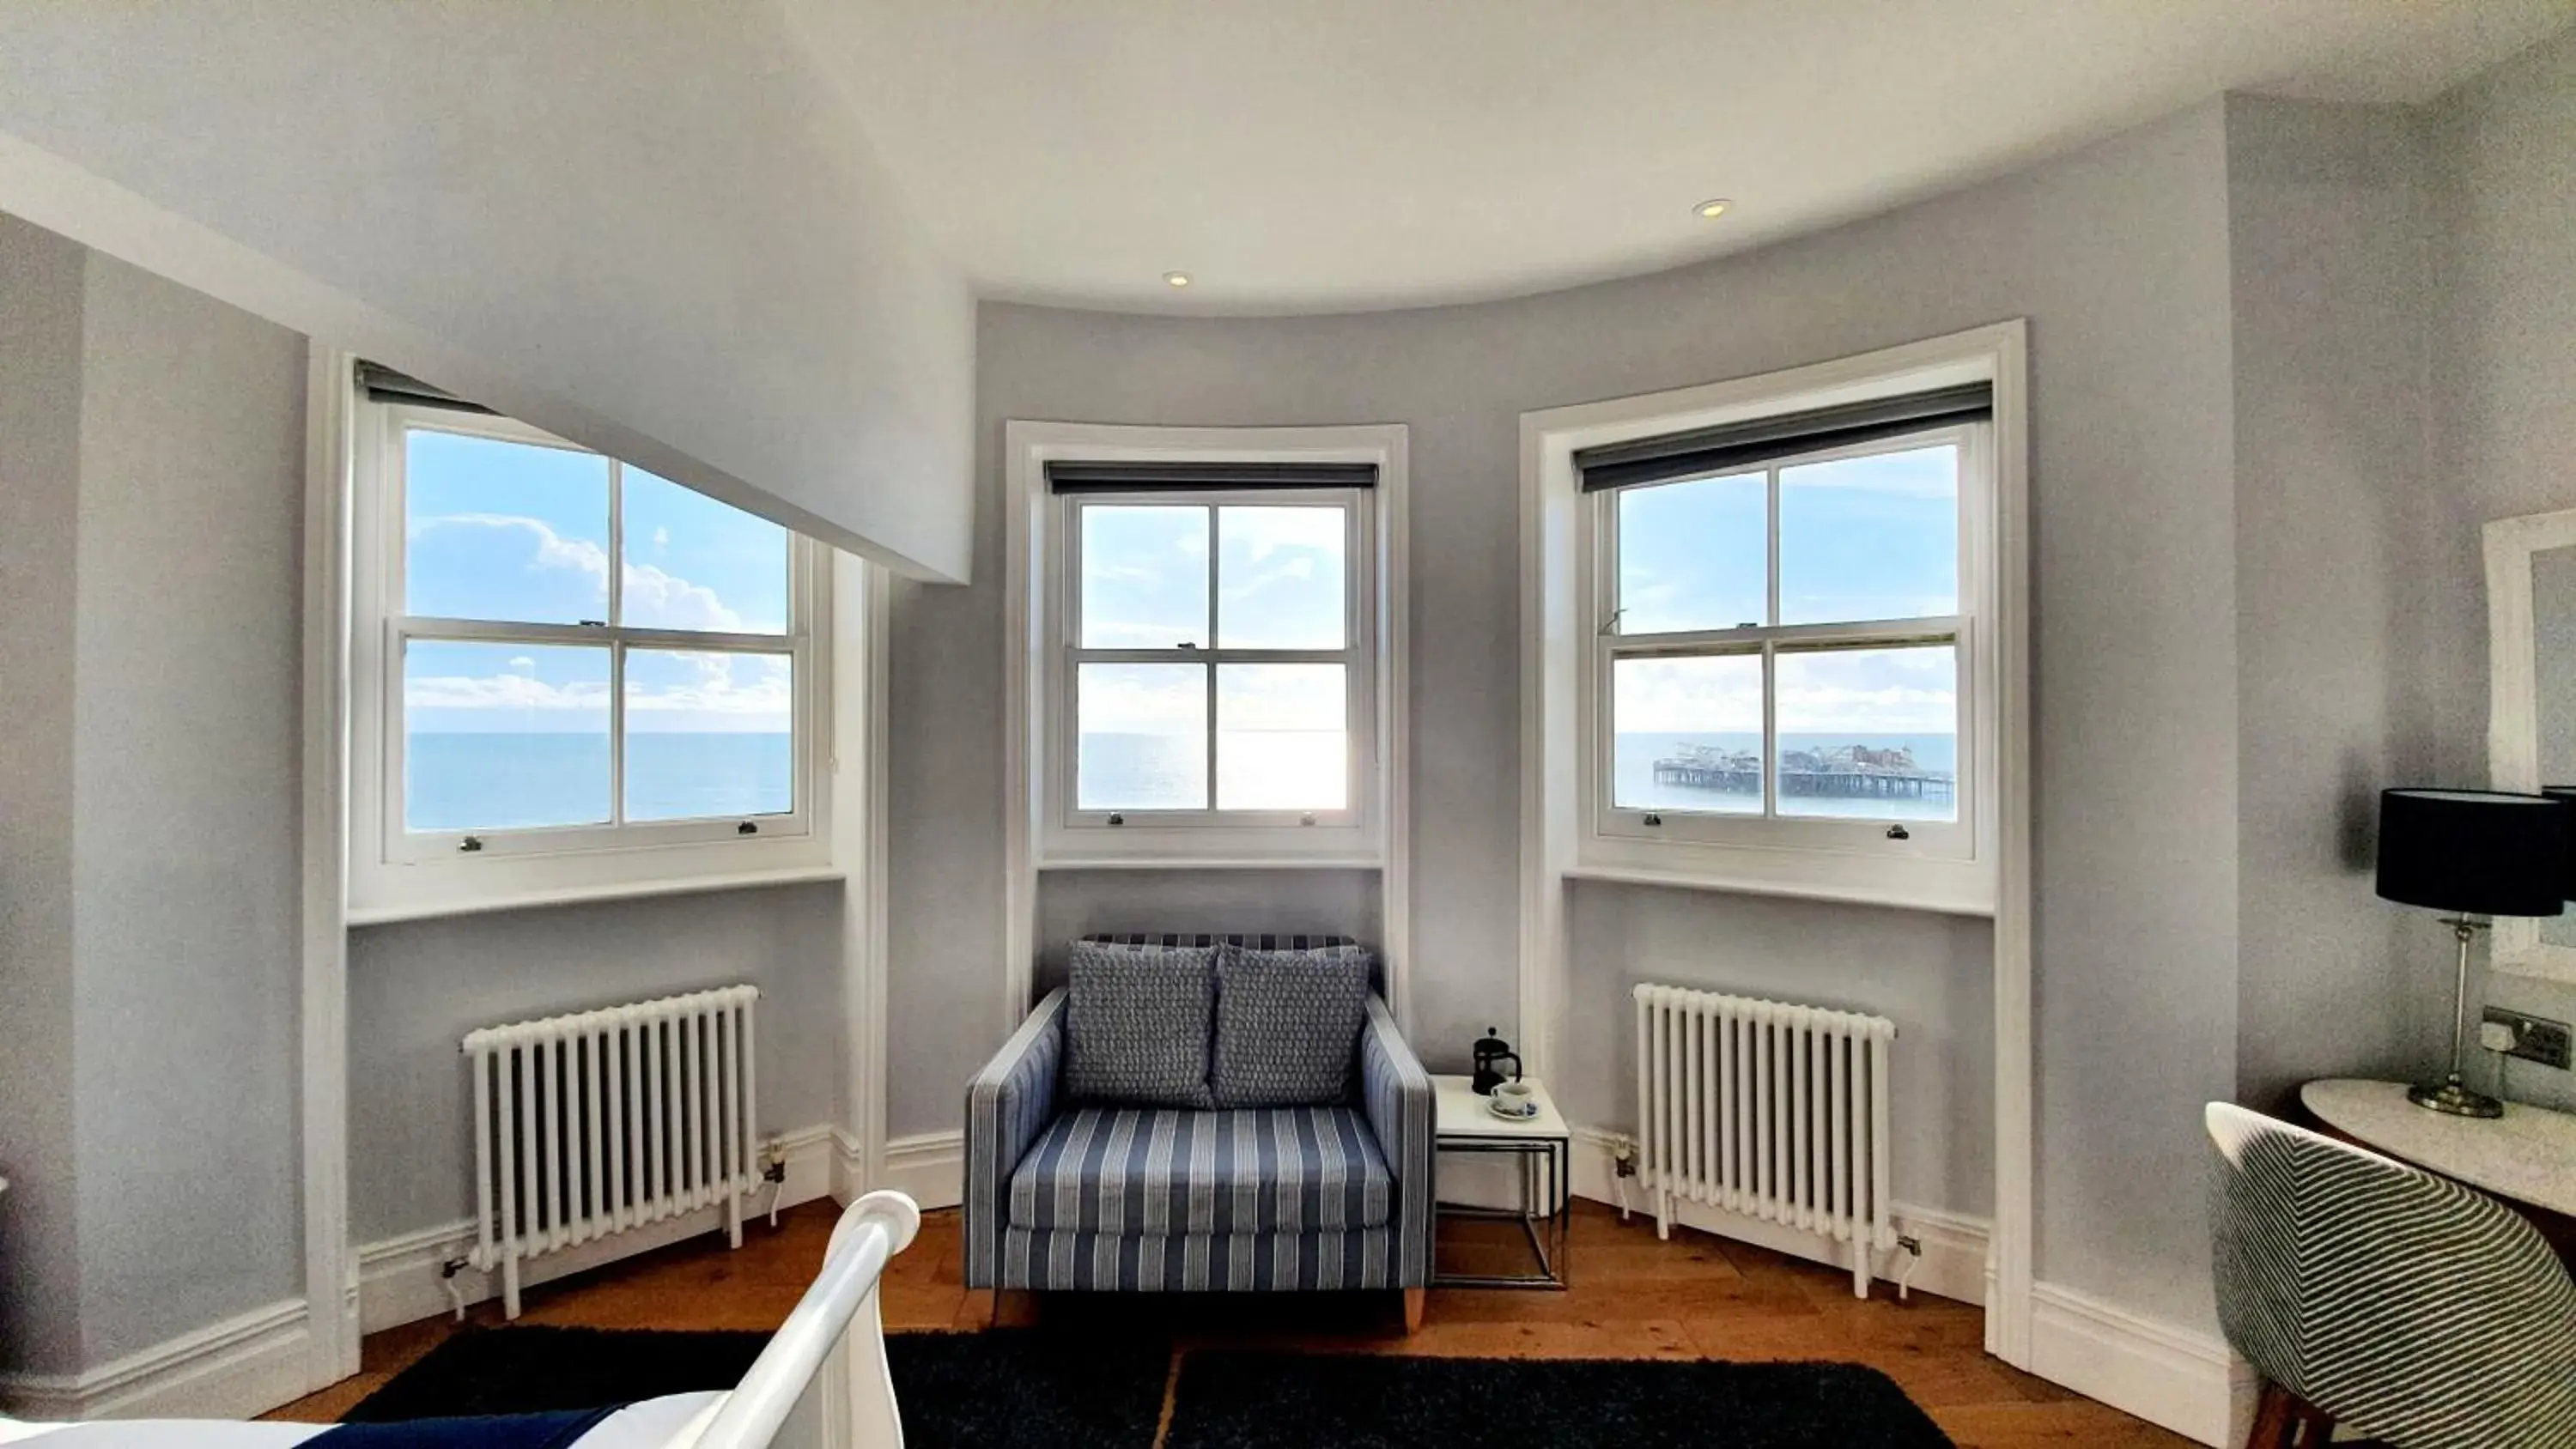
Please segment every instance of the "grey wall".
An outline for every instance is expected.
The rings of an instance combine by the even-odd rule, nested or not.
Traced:
[[[73,1058],[73,652],[68,634],[76,581],[83,249],[39,228],[0,215],[0,1173],[13,1184],[0,1198],[0,1363],[49,1374],[79,1366],[77,1198],[74,1189]]]
[[[470,1086],[458,1042],[476,1027],[746,981],[763,990],[757,1016],[761,1131],[789,1131],[837,1121],[835,1061],[844,1018],[840,997],[842,888],[826,883],[465,916],[369,927],[352,931],[349,968],[352,1236],[362,1244],[471,1216],[473,1143]]]
[[[1224,870],[1196,871],[1101,870],[1049,872],[1041,877],[1037,907],[1040,956],[1033,987],[1039,993],[1061,984],[1071,941],[1089,933],[1162,931],[1224,933],[1347,934],[1369,944],[1383,941],[1383,923],[1378,872],[1345,870]]]
[[[1973,1216],[1991,1214],[1993,1194],[1994,1033],[1991,923],[1982,919],[1584,881],[1571,891],[1569,937],[1575,944],[1570,972],[1575,999],[1553,1089],[1572,1121],[1625,1124],[1633,1119],[1636,1061],[1630,989],[1640,981],[1701,987],[1887,1015],[1899,1024],[1892,1077],[1898,1129],[1892,1155],[1893,1193],[1899,1202]]]
[[[34,1371],[76,1371],[302,1291],[296,1108],[299,893],[299,573],[305,346],[297,335],[11,220],[0,228],[7,284],[8,514],[0,539],[8,586],[0,656],[10,708],[6,779],[7,1007],[0,1017],[0,1119],[11,1121],[0,1237],[10,1239],[10,1365]]]
[[[61,165],[14,164],[0,186],[0,205],[304,332],[409,369],[540,425],[840,544],[944,576],[962,571],[968,527],[972,302],[963,280],[913,224],[847,104],[817,70],[775,0],[712,6],[692,0],[464,0],[387,7],[272,0],[255,6],[18,5],[0,9],[0,128]]]
[[[2227,109],[2236,435],[2240,794],[2238,836],[2241,943],[2237,1076],[2240,1101],[2277,1109],[2303,1080],[2326,1075],[2406,1076],[2429,1060],[2443,1011],[2426,953],[2437,945],[2429,918],[2376,900],[2372,877],[2377,790],[2433,777],[2434,690],[2413,660],[2425,622],[2446,606],[2419,562],[2444,504],[2430,453],[2433,229],[2428,128],[2420,111],[2231,97]]]
[[[229,1314],[302,1293],[297,1108],[299,1070],[301,535],[306,347],[300,336],[122,263],[93,255],[85,298],[74,791],[76,1062],[84,1354],[90,1363],[116,1358]]]
[[[1438,311],[1274,320],[1141,318],[986,305],[979,338],[977,586],[900,591],[895,622],[893,1012],[893,1131],[953,1128],[962,1080],[1001,1035],[1001,440],[1009,417],[1176,424],[1406,423],[1411,427],[1415,1007],[1418,1040],[1434,1063],[1455,1063],[1484,1024],[1512,1022],[1518,910],[1518,414],[1525,410],[1749,375],[2021,316],[2031,319],[2037,612],[2040,1269],[2045,1276],[2162,1318],[2208,1323],[2198,1105],[2233,1090],[2236,1042],[2235,593],[2225,121],[2217,103],[2011,178],[1779,247],[1671,273],[1536,298]],[[1611,891],[1583,896],[1572,1040],[1600,1039],[1627,1018],[1622,985],[1644,971],[1699,971],[1712,982],[1799,983],[1896,1015],[1907,1040],[1955,1043],[1945,1076],[1989,1077],[1982,1034],[1963,1025],[1987,985],[1968,927],[1873,912]],[[1940,1128],[1970,1162],[1986,1160],[1974,1102],[1943,1103]],[[1937,1206],[1981,1207],[1973,1186],[1909,1177]],[[1587,1107],[1608,1114],[1619,1094],[1586,1088]]]
[[[2415,662],[2441,713],[2430,773],[2443,783],[2485,782],[2486,660],[2481,525],[2497,518],[2576,507],[2576,241],[2576,29],[2571,29],[2464,87],[2434,110],[2436,214],[2444,223],[2440,271],[2445,308],[2437,335],[2435,456],[2445,508],[2413,563],[2441,607],[2430,614]],[[2576,1020],[2576,989],[2498,973],[2483,983],[2488,999],[2563,1020]],[[2509,1084],[2513,1095],[2576,1108],[2576,1077],[2517,1061]],[[2440,929],[2417,921],[2408,935],[2409,970],[2431,977],[2447,1011]]]

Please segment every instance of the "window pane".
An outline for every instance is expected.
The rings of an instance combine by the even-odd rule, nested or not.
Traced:
[[[793,662],[789,655],[633,648],[626,655],[624,793],[626,818],[640,821],[783,814],[794,809]]]
[[[1956,446],[1947,445],[1787,468],[1781,471],[1781,623],[1794,624],[1947,616],[1958,612],[1959,515]]]
[[[445,831],[599,824],[610,820],[610,661],[606,648],[412,641],[404,653],[404,825],[411,831]]]
[[[1230,810],[1341,810],[1348,800],[1347,712],[1345,666],[1337,664],[1249,664],[1218,667],[1218,808]]]
[[[630,466],[623,469],[621,623],[638,627],[744,633],[785,633],[789,615],[789,536],[784,528]]]
[[[416,616],[572,624],[608,620],[609,463],[595,454],[412,428],[405,437],[405,611]]]
[[[1779,653],[1775,665],[1780,756],[1778,813],[1785,815],[1948,821],[1957,819],[1957,706],[1955,645]]]
[[[1207,666],[1199,664],[1083,664],[1078,667],[1076,801],[1081,810],[1195,810],[1207,806]]]
[[[1768,623],[1768,502],[1765,475],[1755,474],[1622,489],[1616,493],[1619,532],[1618,633],[1633,634],[1734,628]]]
[[[1762,661],[1758,654],[1672,658],[1620,658],[1613,662],[1613,803],[1618,807],[1673,812],[1760,813],[1762,809]]]
[[[1208,645],[1208,507],[1089,505],[1081,507],[1081,644],[1087,648],[1136,649]]]
[[[1230,649],[1339,649],[1345,646],[1344,595],[1345,510],[1335,506],[1232,506],[1219,509],[1219,633],[1221,646]]]

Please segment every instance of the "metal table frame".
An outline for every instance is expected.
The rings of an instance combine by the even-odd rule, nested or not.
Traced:
[[[1435,1202],[1435,1215],[1461,1219],[1515,1221],[1520,1224],[1538,1264],[1537,1273],[1514,1275],[1442,1274],[1435,1270],[1430,1286],[1562,1290],[1568,1288],[1567,1271],[1570,1192],[1570,1136],[1539,1137],[1442,1134],[1435,1137],[1434,1152],[1517,1156],[1521,1160],[1519,1208],[1495,1208]]]

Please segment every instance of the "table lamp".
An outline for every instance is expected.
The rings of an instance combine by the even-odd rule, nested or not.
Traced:
[[[2457,949],[2454,1032],[2448,1074],[2441,1083],[2412,1087],[2408,1098],[2422,1108],[2467,1117],[2498,1117],[2503,1105],[2464,1086],[2461,1070],[2467,1027],[2466,981],[2470,942],[2485,923],[2472,917],[2561,915],[2569,888],[2569,805],[2545,796],[2469,790],[2401,788],[2381,792],[2376,893],[2387,900],[2450,912],[2443,920],[2453,928]]]

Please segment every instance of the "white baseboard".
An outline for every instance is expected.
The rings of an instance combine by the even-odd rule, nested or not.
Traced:
[[[1990,1224],[1980,1219],[1902,1202],[1893,1205],[1891,1216],[1899,1235],[1915,1238],[1923,1248],[1909,1275],[1905,1270],[1910,1255],[1898,1248],[1875,1256],[1872,1275],[1957,1301],[1980,1305],[1988,1301],[1990,1289],[1988,1254]],[[1675,1201],[1672,1215],[1679,1224],[1848,1271],[1848,1247],[1821,1235],[1699,1203]],[[1620,1207],[1623,1187],[1628,1209],[1652,1221],[1653,1195],[1640,1189],[1633,1177],[1622,1182],[1616,1177],[1613,1148],[1620,1134],[1581,1126],[1573,1129],[1573,1195]]]
[[[472,1219],[459,1219],[359,1247],[359,1321],[362,1332],[369,1333],[453,1311],[442,1265],[464,1257],[477,1239]],[[524,1261],[522,1285],[532,1286],[721,1228],[725,1219],[720,1204]],[[782,1208],[834,1195],[839,1137],[833,1127],[821,1124],[775,1137],[786,1171],[777,1199]],[[499,1296],[498,1276],[466,1267],[455,1273],[454,1284],[469,1306]],[[746,1202],[746,1212],[768,1207],[766,1193],[756,1193]]]
[[[308,1393],[311,1345],[305,1301],[291,1298],[227,1319],[77,1375],[0,1375],[0,1403],[13,1413],[40,1421],[106,1418],[248,1418]]]
[[[885,1180],[877,1186],[904,1191],[924,1210],[957,1206],[963,1202],[963,1131],[946,1131],[893,1139],[887,1142]]]
[[[2043,1283],[2032,1287],[2032,1372],[2055,1383],[2204,1444],[2224,1447],[2243,1443],[2251,1422],[2257,1380],[2218,1338],[2151,1320],[2071,1288]]]

